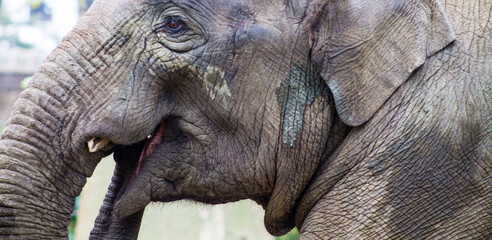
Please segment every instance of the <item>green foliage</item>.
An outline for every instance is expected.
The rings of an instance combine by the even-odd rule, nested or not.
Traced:
[[[30,76],[25,78],[20,82],[20,86],[22,89],[26,89],[27,87],[27,85],[29,81],[32,77],[33,76]]]
[[[300,235],[297,229],[298,228],[295,228],[292,230],[287,234],[283,236],[279,237],[275,237],[275,240],[299,240]]]
[[[70,224],[68,227],[68,232],[69,232],[68,236],[69,240],[71,240],[75,238],[75,230],[77,219],[77,212],[79,204],[79,197],[77,197],[75,201],[74,210],[72,214],[71,215]]]
[[[0,123],[0,133],[1,133],[4,127],[3,123],[2,122],[1,120]]]
[[[68,233],[69,231],[68,238],[70,240],[75,239],[75,230],[76,220],[73,218],[77,218],[72,216],[70,223],[70,225],[68,227]]]

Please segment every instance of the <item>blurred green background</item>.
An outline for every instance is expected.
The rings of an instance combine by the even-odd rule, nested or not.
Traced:
[[[0,0],[0,131],[2,130],[14,103],[34,72],[44,59],[89,7],[93,0]],[[296,229],[284,236],[275,238],[267,233],[263,224],[264,210],[254,202],[247,200],[224,205],[208,206],[190,202],[181,202],[166,204],[151,204],[146,208],[139,238],[145,240],[183,239],[198,240],[270,240],[276,239],[289,240],[299,239],[299,234]],[[112,157],[103,159],[77,199],[76,204],[69,228],[70,239],[87,239],[107,189],[114,167],[114,162]]]

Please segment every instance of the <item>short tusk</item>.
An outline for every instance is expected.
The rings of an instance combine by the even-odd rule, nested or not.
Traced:
[[[149,72],[152,76],[157,77],[157,75],[152,69],[148,69]]]
[[[97,152],[109,145],[110,145],[111,141],[107,139],[103,138],[94,138],[89,141],[88,142],[88,147],[90,152],[93,153]]]

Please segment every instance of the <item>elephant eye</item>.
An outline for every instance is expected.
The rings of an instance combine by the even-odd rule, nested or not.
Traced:
[[[206,41],[205,32],[201,24],[200,24],[191,16],[185,13],[184,11],[177,7],[171,7],[161,11],[158,17],[154,18],[151,28],[154,36],[155,36],[158,43],[175,52],[186,52],[204,44]]]
[[[182,21],[180,17],[176,16],[171,16],[166,18],[162,27],[164,29],[169,32],[169,33],[174,35],[177,34],[186,32],[188,29],[187,25]]]

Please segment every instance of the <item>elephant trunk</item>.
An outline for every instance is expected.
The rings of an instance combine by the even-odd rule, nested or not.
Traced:
[[[96,139],[110,140],[115,144],[130,145],[135,142],[133,138],[123,138],[129,135],[125,132],[124,119],[125,104],[132,91],[131,84],[119,84],[113,80],[129,76],[134,77],[136,67],[130,65],[135,54],[134,50],[135,43],[129,43],[134,23],[127,16],[141,12],[132,4],[121,4],[117,1],[101,2],[96,1],[88,12],[55,50],[50,55],[34,76],[16,104],[13,112],[0,138],[0,239],[7,237],[15,239],[51,239],[66,238],[68,225],[75,201],[86,181],[102,158],[113,152],[114,145],[98,146]],[[97,220],[101,230],[113,229],[109,225],[110,214]],[[113,203],[116,194],[109,193],[106,203]],[[139,220],[128,223],[138,230]],[[115,183],[119,182],[118,176],[125,177],[125,172],[116,174]],[[113,89],[122,89],[118,93]],[[149,134],[142,133],[143,138]]]
[[[67,161],[58,161],[59,157],[64,159],[68,157],[61,147],[65,139],[61,135],[66,116],[62,110],[63,101],[54,93],[60,89],[54,86],[52,81],[41,73],[33,79],[33,84],[23,93],[18,101],[2,135],[0,142],[0,236],[16,235],[21,239],[35,239],[49,236],[53,238],[63,237],[67,235],[67,227],[70,215],[73,210],[74,200],[80,191],[85,182],[85,173],[75,170],[78,163]]]
[[[137,239],[138,234],[143,214],[143,210],[122,219],[115,216],[113,207],[116,201],[121,197],[121,193],[125,191],[127,181],[131,176],[138,162],[132,160],[138,158],[141,152],[144,147],[142,142],[128,147],[117,149],[114,155],[115,161],[117,162],[114,174],[100,210],[90,237],[91,240],[108,239]]]
[[[52,53],[48,59],[33,77],[28,86],[16,103],[12,113],[0,138],[0,238],[19,239],[57,239],[66,237],[71,214],[75,203],[75,197],[79,195],[86,181],[86,177],[91,175],[95,167],[102,157],[109,153],[89,153],[86,143],[89,137],[75,132],[81,113],[80,108],[82,104],[77,81],[74,74],[75,70],[65,70],[62,66],[68,56],[67,52],[59,48]]]

